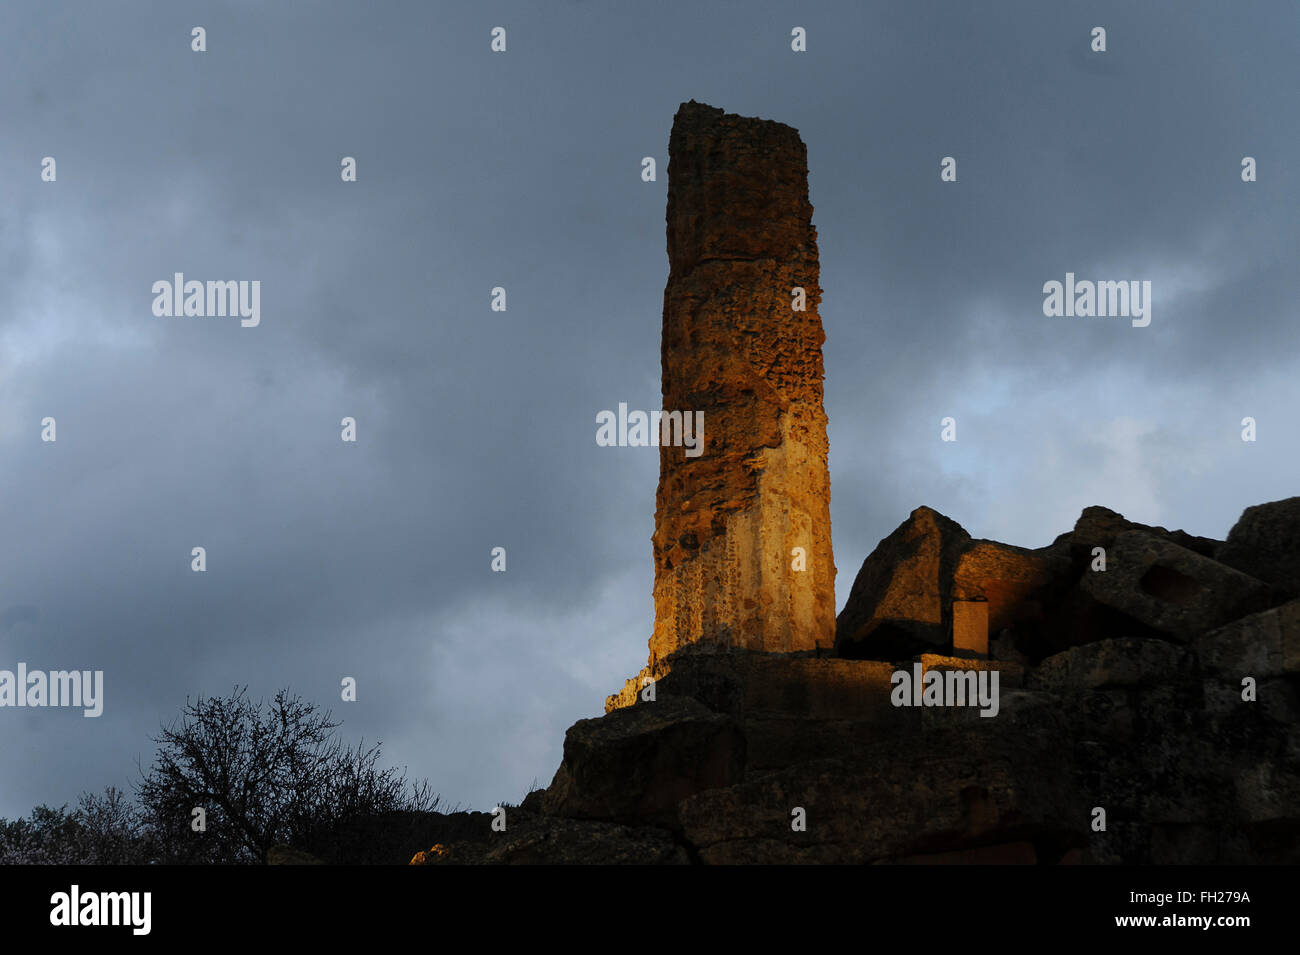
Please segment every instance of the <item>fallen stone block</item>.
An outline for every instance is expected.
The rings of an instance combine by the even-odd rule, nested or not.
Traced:
[[[1248,507],[1215,554],[1216,560],[1294,594],[1300,594],[1300,496]]]
[[[1117,638],[1097,641],[1067,650],[1044,659],[1039,666],[1030,670],[1027,682],[1033,688],[1048,690],[1074,689],[1091,690],[1166,682],[1187,670],[1188,653],[1185,649],[1165,641],[1139,638]]]
[[[1234,677],[1252,676],[1258,680],[1279,675],[1300,673],[1300,600],[1293,600],[1279,607],[1243,617],[1196,638],[1192,645],[1203,667],[1210,672],[1228,674]]]
[[[1084,509],[1071,532],[1062,536],[1068,540],[1069,552],[1077,567],[1089,566],[1094,558],[1093,551],[1097,546],[1109,551],[1120,534],[1136,530],[1192,551],[1202,556],[1213,558],[1223,542],[1189,534],[1181,530],[1170,531],[1160,526],[1151,526],[1127,520],[1120,514],[1102,506],[1092,506]],[[1060,537],[1054,544],[1062,541]]]
[[[986,540],[975,540],[961,555],[953,573],[952,598],[957,601],[987,601],[987,631],[994,633],[1017,625],[1041,620],[1045,607],[1071,579],[1071,564],[1067,559],[1044,551],[1034,551]],[[957,627],[954,619],[954,647],[959,646]]]
[[[948,630],[953,578],[959,559],[971,539],[961,526],[928,507],[919,507],[866,558],[856,578],[847,601],[838,618],[835,646],[838,657],[885,660],[905,659],[926,649],[946,649],[951,645]]]
[[[1107,570],[1086,572],[1080,582],[1080,590],[1100,603],[1118,611],[1159,632],[1184,641],[1201,632],[1278,604],[1282,596],[1267,584],[1206,557],[1142,531],[1125,531],[1117,536],[1107,556]]]

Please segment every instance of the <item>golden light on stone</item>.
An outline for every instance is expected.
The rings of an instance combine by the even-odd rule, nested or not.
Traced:
[[[970,651],[982,656],[988,656],[988,600],[981,598],[957,600],[953,602],[953,648],[957,651]]]

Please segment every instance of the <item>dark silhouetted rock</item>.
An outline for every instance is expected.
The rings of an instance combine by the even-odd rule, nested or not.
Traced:
[[[798,763],[777,772],[759,775],[734,787],[705,791],[686,800],[680,809],[684,834],[705,863],[863,863],[895,860],[920,853],[952,851],[1019,840],[1041,843],[1053,862],[1070,848],[1086,845],[1087,809],[1071,784],[1068,758],[1061,753],[1061,740],[1067,737],[1066,717],[1049,697],[1015,691],[1003,695],[1003,713],[996,719],[972,719],[949,708],[930,711],[931,724],[922,735],[884,736],[838,758]],[[793,812],[798,807],[806,813],[806,831],[792,831]]]
[[[947,649],[951,640],[944,623],[950,621],[953,577],[960,557],[972,540],[961,526],[928,507],[919,507],[875,549],[863,563],[838,622],[835,649],[840,657],[884,660],[905,659],[924,650]]]
[[[279,844],[271,847],[267,852],[266,865],[324,865],[322,860],[308,853],[283,844]]]
[[[1280,597],[1277,591],[1259,580],[1144,531],[1122,531],[1107,551],[1107,570],[1084,573],[1080,589],[1099,602],[1121,612],[1165,635],[1182,640],[1241,616],[1278,604]]]
[[[1251,676],[1258,680],[1285,674],[1300,675],[1300,600],[1293,600],[1279,607],[1241,618],[1196,638],[1194,646],[1203,666],[1210,671],[1229,674],[1237,678]]]
[[[949,651],[952,646],[953,600],[987,599],[990,636],[1014,625],[1036,626],[1044,617],[1044,609],[1070,582],[1071,562],[1062,552],[1034,551],[986,540],[973,540],[959,524],[924,506],[879,544],[862,565],[838,622],[836,654],[845,658],[899,660],[927,651]]]
[[[1205,557],[1214,557],[1222,542],[1207,538],[1191,535],[1181,530],[1169,531],[1162,527],[1146,525],[1128,520],[1115,511],[1099,506],[1092,506],[1084,509],[1068,537],[1070,554],[1078,566],[1082,567],[1091,564],[1093,548],[1102,547],[1109,551],[1118,536],[1126,531],[1139,530],[1159,539],[1165,540]]]
[[[543,799],[544,811],[551,815],[621,821],[630,820],[673,825],[677,805],[689,795],[705,789],[734,784],[744,776],[745,740],[738,723],[690,698],[669,698],[616,710],[599,719],[581,720],[566,733],[563,761]]]
[[[1300,594],[1300,496],[1253,506],[1246,509],[1217,552],[1217,559],[1227,565],[1283,589],[1292,594]]]
[[[651,827],[633,827],[597,821],[578,821],[517,811],[507,814],[507,829],[484,839],[447,845],[437,844],[414,855],[409,863],[413,865],[462,864],[527,865],[680,865],[691,864],[687,851],[664,830]]]
[[[1167,681],[1170,673],[1175,672],[1187,655],[1185,650],[1162,640],[1131,638],[1120,638],[1099,641],[1076,647],[1044,659],[1039,666],[1031,670],[1030,686],[1036,689],[1057,690],[1067,687],[1090,690],[1118,687],[1130,687],[1148,683]]]

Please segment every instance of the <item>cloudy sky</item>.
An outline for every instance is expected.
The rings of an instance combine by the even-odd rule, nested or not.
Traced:
[[[1070,527],[1084,505],[1105,504],[1135,519],[1222,538],[1245,506],[1297,494],[1300,327],[1296,273],[1300,7],[1290,1],[1219,3],[974,3],[44,3],[9,0],[0,45],[0,669],[103,669],[105,712],[0,708],[0,816],[132,781],[156,731],[192,697],[246,684],[256,697],[286,686],[335,710],[349,739],[383,740],[385,757],[463,805],[486,808],[550,781],[569,724],[602,712],[603,699],[644,663],[653,618],[651,540],[658,459],[654,448],[597,448],[594,415],[604,408],[658,408],[667,140],[678,103],[690,99],[796,126],[806,143],[821,253],[833,527],[841,607],[863,557],[919,504],[932,505],[979,536],[1039,547]],[[1152,281],[1152,321],[1044,317],[1042,285],[1070,271],[1080,278]],[[152,285],[178,271],[192,279],[260,280],[262,320],[154,317]],[[957,158],[958,182],[939,182],[941,157]],[[358,182],[340,181],[341,157],[357,157]],[[1107,53],[1090,52],[1092,27],[1107,28]],[[490,52],[492,27],[507,27],[507,52]],[[1241,182],[1241,157],[1256,157],[1258,182]],[[658,157],[658,182],[640,180],[645,155]],[[790,51],[792,27],[806,27],[808,52]],[[340,441],[342,417],[356,417],[357,443]],[[942,417],[957,419],[957,442],[940,442]],[[192,547],[207,548],[207,572],[190,571]],[[190,51],[193,26],[207,29],[207,53]],[[507,288],[507,312],[489,309],[493,286]],[[357,679],[358,701],[339,700],[345,676]],[[1257,419],[1258,441],[1240,440],[1244,416]],[[507,572],[490,571],[495,546],[507,548]],[[44,156],[56,158],[57,182],[40,181]],[[44,417],[57,419],[57,442],[40,440]]]

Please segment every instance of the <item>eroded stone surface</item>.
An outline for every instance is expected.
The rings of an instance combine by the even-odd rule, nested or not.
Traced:
[[[684,646],[701,641],[768,651],[789,651],[831,646],[834,633],[834,568],[830,536],[826,425],[822,396],[822,344],[818,252],[807,185],[806,148],[793,128],[774,122],[740,117],[693,101],[680,107],[670,136],[667,228],[670,274],[664,296],[662,359],[664,409],[704,412],[704,452],[688,458],[681,447],[661,447],[655,535],[655,629],[649,645],[651,664]],[[806,310],[792,310],[793,288],[805,289]],[[793,570],[795,547],[804,549],[804,570]]]
[[[1130,687],[1145,683],[1168,681],[1171,674],[1176,673],[1187,655],[1186,650],[1162,640],[1127,638],[1116,638],[1089,643],[1046,658],[1032,673],[1031,683],[1035,688],[1050,689],[1069,687],[1090,690],[1117,687]]]
[[[919,507],[875,549],[863,563],[838,622],[836,653],[849,658],[904,659],[922,650],[945,649],[950,646],[952,581],[959,559],[972,540],[960,525],[929,507]]]
[[[1083,510],[1072,531],[1068,536],[1071,556],[1083,567],[1093,559],[1092,550],[1097,547],[1109,549],[1120,534],[1132,530],[1140,530],[1206,557],[1213,557],[1222,542],[1189,534],[1180,529],[1169,531],[1163,527],[1146,525],[1125,519],[1121,514],[1103,506],[1090,506]]]
[[[1086,573],[1081,580],[1081,589],[1094,599],[1129,616],[1156,631],[1184,641],[1195,634],[1253,612],[1259,611],[1281,602],[1275,589],[1256,579],[1171,542],[1137,529],[1118,533],[1108,554],[1107,571]]]
[[[1300,496],[1248,507],[1215,555],[1219,561],[1294,594],[1300,594]]]
[[[1024,621],[1035,621],[1042,617],[1044,603],[1054,597],[1057,586],[1070,572],[1066,558],[1041,551],[1035,551],[987,540],[974,540],[962,554],[953,573],[952,599],[963,600],[982,598],[988,601],[988,631],[995,633]]]
[[[674,824],[678,802],[698,791],[737,783],[743,776],[746,743],[740,727],[729,717],[716,713],[693,699],[677,697],[617,710],[599,719],[578,721],[566,734],[563,762],[541,802],[545,813],[567,817]]]
[[[836,653],[849,658],[905,659],[918,652],[950,649],[953,644],[954,601],[987,600],[987,632],[992,634],[1019,623],[1039,621],[1045,604],[1064,584],[1071,571],[1070,560],[1062,554],[1024,549],[992,541],[973,539],[960,525],[929,507],[919,507],[864,560],[837,624]],[[981,652],[987,652],[987,637]]]
[[[900,859],[906,856],[1029,839],[1053,848],[1052,860],[1086,841],[1086,807],[1070,781],[1068,756],[1059,745],[1066,736],[1066,718],[1048,697],[1021,692],[1007,695],[1005,717],[969,723],[940,720],[922,734],[885,734],[834,759],[810,759],[773,772],[752,775],[739,785],[702,792],[685,800],[680,808],[684,835],[705,863],[865,863]],[[792,811],[805,810],[806,830],[792,831]]]
[[[1294,600],[1276,608],[1242,618],[1197,638],[1194,646],[1204,667],[1211,672],[1231,674],[1236,677],[1253,676],[1256,680],[1284,674],[1300,674],[1300,600]]]

